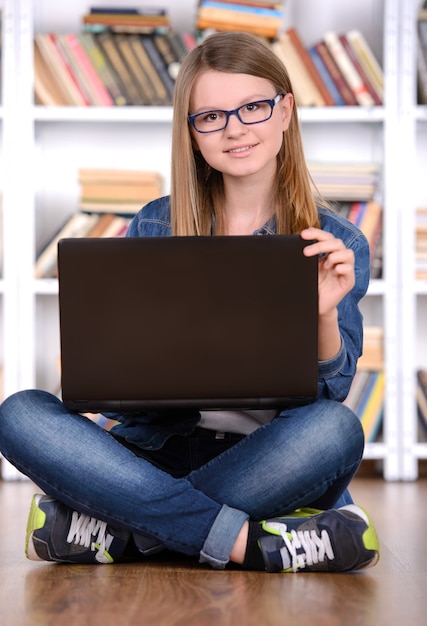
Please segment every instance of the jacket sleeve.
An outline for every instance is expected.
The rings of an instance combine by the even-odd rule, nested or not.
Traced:
[[[341,337],[341,348],[339,353],[331,359],[319,362],[319,370],[318,393],[320,397],[343,401],[347,396],[356,370],[358,358],[362,355],[363,339],[363,318],[359,306],[360,301],[366,293],[369,284],[370,272],[370,254],[368,242],[361,232],[354,228],[350,240],[345,242],[347,247],[353,250],[355,257],[355,287],[346,295],[338,306],[338,320]]]

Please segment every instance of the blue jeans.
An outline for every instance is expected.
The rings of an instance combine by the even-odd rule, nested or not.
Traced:
[[[364,441],[359,419],[345,406],[331,400],[318,400],[313,404],[288,410],[246,437],[238,436],[225,440],[172,437],[157,457],[154,452],[147,461],[142,450],[136,453],[86,417],[70,412],[55,396],[43,391],[21,391],[7,398],[0,408],[0,450],[7,459],[46,492],[74,509],[138,534],[151,536],[168,549],[199,558],[217,568],[226,567],[231,549],[246,519],[258,520],[285,514],[305,505],[325,509],[352,502],[347,488],[361,461]],[[180,465],[179,456],[188,474],[181,476],[173,469]],[[168,468],[168,458],[175,457]]]

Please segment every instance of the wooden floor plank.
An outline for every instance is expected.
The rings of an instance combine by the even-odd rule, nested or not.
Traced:
[[[112,566],[84,566],[37,563],[26,560],[23,551],[27,513],[34,486],[28,481],[0,482],[0,624],[7,626],[94,625],[187,626],[276,626],[288,624],[306,626],[391,626],[403,624],[422,626],[427,622],[427,595],[425,591],[427,549],[424,538],[427,519],[427,481],[423,479],[413,483],[386,483],[380,478],[357,478],[352,486],[354,499],[369,511],[379,532],[382,551],[380,563],[374,568],[362,572],[346,574],[271,574],[233,570],[217,571],[183,560],[154,560],[133,564],[120,564]]]

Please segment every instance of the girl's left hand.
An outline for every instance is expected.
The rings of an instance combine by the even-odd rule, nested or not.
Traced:
[[[301,237],[305,240],[315,240],[315,242],[305,247],[303,252],[307,256],[319,255],[319,315],[327,315],[331,313],[347,293],[349,293],[355,284],[355,263],[353,251],[345,247],[343,242],[330,233],[314,227],[310,227],[301,231]]]

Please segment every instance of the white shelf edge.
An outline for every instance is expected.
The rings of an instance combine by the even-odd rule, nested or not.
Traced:
[[[58,280],[55,278],[45,278],[43,279],[34,279],[33,284],[33,293],[36,295],[58,295]]]
[[[383,122],[385,118],[385,109],[381,106],[370,107],[352,106],[332,106],[328,107],[301,107],[298,111],[302,123],[313,122],[347,123],[352,122],[356,123],[361,122],[365,123],[369,122],[376,123]]]
[[[427,295],[427,281],[416,281],[415,292],[418,295]]]
[[[382,442],[375,442],[371,443],[367,443],[364,451],[363,458],[364,460],[369,459],[369,460],[384,459],[387,457],[388,449],[386,444]]]
[[[413,451],[416,458],[419,459],[427,459],[427,442],[425,443],[419,443],[415,444]]]
[[[156,123],[170,123],[172,119],[172,108],[167,106],[161,107],[139,107],[135,106],[117,107],[101,107],[89,106],[91,107],[55,106],[48,107],[42,106],[34,106],[32,109],[33,120],[37,122],[110,122],[131,123],[140,122],[145,123],[149,122]]]
[[[427,105],[419,105],[415,107],[415,112],[414,116],[417,121],[426,122],[427,120]]]
[[[367,293],[368,296],[377,295],[384,295],[386,291],[386,281],[383,279],[372,279],[369,284],[368,290]]]
[[[53,122],[57,121],[78,122],[88,121],[93,122],[145,122],[170,123],[172,119],[172,106],[146,106],[100,107],[92,106],[84,107],[62,106],[35,106],[32,109],[35,122]],[[319,123],[329,122],[333,123],[366,122],[378,123],[383,121],[385,117],[384,107],[359,107],[344,106],[334,107],[302,107],[297,109],[302,123]]]

